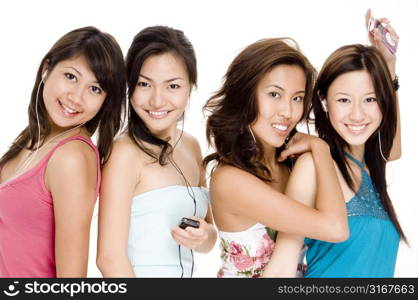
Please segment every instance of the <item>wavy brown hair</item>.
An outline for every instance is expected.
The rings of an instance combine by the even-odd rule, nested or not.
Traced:
[[[258,109],[256,99],[256,88],[261,79],[275,67],[279,65],[293,65],[301,67],[306,76],[305,97],[303,105],[303,115],[302,119],[306,119],[316,72],[308,60],[300,51],[295,41],[289,38],[273,38],[260,40],[250,45],[240,52],[228,68],[222,87],[209,99],[204,107],[204,111],[211,113],[207,121],[206,136],[209,143],[216,151],[203,159],[205,168],[210,162],[214,161],[216,166],[220,164],[229,164],[244,170],[265,181],[271,181],[271,174],[267,167],[262,163],[263,149],[261,143],[255,143],[248,128],[256,119],[258,115]],[[276,150],[276,157],[282,152],[283,146]],[[295,128],[290,135],[294,134]]]
[[[114,137],[121,127],[121,115],[124,110],[126,99],[126,83],[124,75],[124,64],[122,51],[114,38],[109,34],[101,31],[94,27],[84,27],[69,32],[58,40],[43,58],[38,69],[28,110],[29,124],[18,136],[0,160],[0,165],[3,165],[18,155],[22,149],[33,150],[38,143],[38,126],[36,110],[38,111],[40,130],[40,146],[44,143],[51,130],[51,125],[48,120],[48,116],[43,99],[43,91],[42,74],[46,69],[50,72],[61,61],[79,56],[83,56],[97,79],[100,86],[107,94],[102,106],[97,114],[84,125],[90,137],[98,130],[98,147],[102,163],[106,162],[110,154]]]
[[[370,175],[380,197],[383,206],[401,237],[406,241],[406,238],[398,220],[387,190],[386,175],[386,162],[381,156],[378,138],[379,130],[381,137],[381,149],[384,156],[389,157],[396,131],[397,123],[397,114],[396,95],[393,86],[390,73],[385,61],[379,50],[374,47],[355,44],[341,47],[332,53],[325,62],[318,76],[315,86],[310,112],[313,112],[316,130],[320,138],[324,139],[330,146],[332,157],[337,164],[348,186],[354,193],[354,180],[349,171],[348,162],[344,154],[349,145],[335,130],[321,106],[321,101],[326,98],[328,90],[333,81],[341,75],[352,71],[368,71],[376,94],[377,103],[382,114],[382,120],[378,129],[370,136],[365,145],[365,163],[370,171]]]

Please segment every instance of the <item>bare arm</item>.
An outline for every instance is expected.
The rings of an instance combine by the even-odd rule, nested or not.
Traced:
[[[386,62],[391,75],[391,79],[394,80],[396,75],[396,55],[389,51],[385,45],[382,41],[382,37],[379,31],[376,30],[375,34],[368,33],[370,43],[374,46],[380,51],[384,58]],[[400,110],[398,98],[398,94],[396,91],[396,100],[397,118],[396,131],[391,150],[387,161],[391,161],[399,159],[401,156],[402,151],[401,142],[401,131]],[[389,32],[391,39],[395,41],[399,42],[399,37],[395,31],[389,23],[391,22],[386,18],[380,18],[379,21],[387,24],[386,28]],[[365,18],[366,22],[366,29],[371,15],[371,10],[369,9],[366,14]]]
[[[206,216],[204,220],[193,216],[188,217],[200,221],[200,228],[196,229],[191,227],[187,227],[186,229],[182,229],[177,226],[171,229],[171,233],[174,239],[180,244],[189,248],[194,249],[198,252],[202,253],[206,253],[210,251],[213,247],[216,241],[217,237],[217,232],[213,224],[213,220],[212,216],[211,205],[209,204],[208,210]],[[202,160],[201,150],[197,140],[190,136],[189,138],[192,151],[200,167],[200,175],[199,186],[206,187],[205,172],[202,164]]]
[[[97,166],[96,155],[90,146],[81,141],[71,141],[57,150],[49,162],[46,173],[46,184],[52,195],[54,205],[55,227],[55,249],[56,271],[57,277],[86,277],[87,273],[89,242],[89,237],[91,221],[96,197]]]
[[[99,207],[98,245],[97,250],[97,265],[104,277],[135,277],[131,264],[129,260],[127,247],[131,214],[131,204],[134,193],[135,187],[138,181],[138,171],[139,165],[135,148],[126,141],[116,141],[111,155],[103,170]]]
[[[348,238],[348,228],[344,197],[340,187],[328,145],[320,139],[298,133],[292,140],[293,144],[286,151],[283,156],[306,152],[310,148],[316,172],[317,186],[316,208],[311,208],[275,190],[253,175],[235,167],[229,166],[223,166],[217,169],[212,176],[211,187],[212,200],[217,209],[227,211],[228,213],[246,217],[276,230],[325,241],[338,242]]]
[[[304,237],[286,233],[284,232],[279,232],[277,237],[274,251],[270,260],[263,272],[263,277],[295,277],[300,252],[304,242]],[[316,191],[315,167],[311,155],[308,153],[299,157],[293,169],[287,185],[285,194],[294,199],[296,199],[300,202],[311,207],[314,206]],[[303,183],[303,189],[301,189],[301,183]]]

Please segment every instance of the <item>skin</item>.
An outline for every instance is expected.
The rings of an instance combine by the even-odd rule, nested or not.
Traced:
[[[83,141],[70,141],[56,150],[47,164],[44,180],[45,187],[51,193],[54,205],[55,227],[55,248],[56,270],[57,277],[86,277],[87,271],[90,225],[96,197],[95,193],[97,181],[97,164],[96,155],[92,148]],[[48,70],[48,74],[44,81],[44,102],[52,130],[43,147],[33,155],[30,163],[16,175],[15,173],[29,157],[30,151],[23,150],[3,167],[1,174],[1,181],[4,182],[16,177],[37,165],[50,150],[60,141],[75,134],[90,137],[82,126],[71,130],[71,128],[88,121],[96,115],[104,101],[106,94],[101,88],[83,56],[78,56],[58,63],[52,70]],[[60,102],[67,106],[72,112],[78,111],[72,114],[64,111]]]
[[[251,126],[256,138],[262,145],[265,150],[265,164],[270,170],[273,177],[273,182],[264,182],[252,174],[230,165],[222,165],[217,168],[212,175],[211,186],[211,199],[213,204],[214,218],[220,231],[237,232],[245,230],[254,225],[260,223],[273,229],[292,232],[307,232],[311,236],[316,236],[326,240],[339,241],[345,240],[348,235],[344,204],[341,190],[339,186],[328,147],[325,142],[315,137],[297,133],[288,144],[280,159],[284,159],[288,156],[308,152],[305,158],[317,166],[320,162],[323,168],[318,168],[318,207],[314,209],[306,206],[285,195],[284,190],[289,177],[289,173],[286,167],[277,161],[274,155],[275,148],[283,144],[288,132],[296,125],[302,115],[302,107],[306,78],[299,66],[280,65],[275,67],[260,80],[256,90],[259,113],[255,122]],[[287,125],[288,129],[280,131],[274,128],[276,124]]]
[[[114,143],[114,148],[108,162],[104,168],[99,210],[99,228],[97,264],[104,277],[135,277],[134,273],[127,254],[127,248],[132,198],[137,195],[167,186],[184,185],[182,178],[171,164],[161,166],[141,150],[128,136],[124,135]],[[131,100],[136,113],[140,116],[152,133],[161,138],[169,138],[172,146],[177,143],[173,153],[173,159],[182,171],[184,175],[192,186],[205,186],[201,151],[197,140],[187,133],[182,133],[177,128],[177,123],[186,108],[191,88],[188,78],[187,70],[181,59],[169,53],[152,56],[146,60],[141,68],[137,86]],[[211,210],[210,206],[205,220],[191,216],[190,218],[200,221],[200,229],[188,227],[184,230],[176,226],[170,229],[173,239],[179,244],[203,253],[208,252],[213,246],[216,240],[216,231],[212,224]],[[155,147],[147,146],[157,151]],[[124,174],[123,179],[119,174]]]
[[[369,73],[365,71],[354,71],[339,76],[333,81],[328,90],[327,97],[329,116],[331,123],[338,133],[349,145],[347,151],[353,155],[357,160],[361,160],[364,154],[365,144],[368,139],[380,125],[382,118],[382,114],[376,101],[376,97]],[[303,236],[293,235],[282,231],[277,237],[275,249],[270,261],[264,271],[263,277],[295,277],[299,254],[304,242]],[[309,206],[315,206],[316,185],[317,179],[311,163],[304,160],[298,160],[292,173],[292,177],[286,188],[286,194]],[[396,56],[391,53],[381,41],[381,35],[377,33],[373,36],[369,34],[370,42],[379,49],[385,58],[393,79],[395,75],[395,68]],[[401,152],[399,103],[397,101],[398,111],[398,121],[396,134],[388,161],[399,159]],[[361,170],[349,159],[348,164],[354,180],[354,190],[358,189],[361,183]],[[346,202],[350,200],[355,194],[346,183],[338,168],[338,177]],[[388,29],[393,39],[398,42],[399,38],[390,25]],[[371,14],[369,9],[366,15],[366,28]],[[304,182],[304,188],[302,192],[297,182]],[[386,18],[380,18],[381,22],[390,23]],[[353,125],[367,125],[357,128]],[[369,172],[366,165],[365,170]]]

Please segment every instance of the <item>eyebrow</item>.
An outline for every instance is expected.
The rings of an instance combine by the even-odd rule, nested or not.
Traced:
[[[169,82],[177,80],[185,80],[181,77],[176,77],[163,81],[165,82]],[[154,81],[152,79],[142,74],[139,74],[139,76],[144,78],[150,81]]]
[[[350,94],[342,92],[338,92],[334,94],[337,95],[351,96]],[[374,92],[369,92],[364,94],[361,96],[371,95],[376,93]]]
[[[81,72],[74,67],[72,66],[67,66],[69,67],[65,67],[68,68],[73,69],[76,73],[80,75],[81,78],[83,75]],[[99,84],[99,85],[101,84],[97,81],[99,80],[96,80],[92,82]]]
[[[278,85],[273,84],[271,85],[266,86],[269,87],[274,87],[283,91],[284,91],[286,90],[282,87]],[[293,94],[305,93],[305,90],[301,90],[296,92]]]

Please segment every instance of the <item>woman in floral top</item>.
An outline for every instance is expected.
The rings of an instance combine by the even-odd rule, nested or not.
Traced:
[[[315,71],[309,62],[290,39],[266,39],[254,43],[243,50],[234,60],[228,70],[222,87],[208,102],[204,108],[211,113],[207,122],[207,138],[216,151],[204,159],[205,166],[214,162],[210,187],[214,218],[219,231],[222,251],[222,267],[218,274],[219,277],[259,277],[273,252],[275,238],[274,231],[282,231],[332,242],[343,241],[348,237],[346,212],[343,197],[328,145],[319,138],[295,132],[295,127],[299,121],[305,118],[315,77]],[[301,171],[299,165],[300,160],[309,167],[315,169],[317,174],[316,188],[318,192],[316,207],[312,208],[294,200],[303,180],[300,175],[296,185],[292,177]],[[292,168],[292,162],[288,157],[303,153]],[[294,264],[293,269],[296,275],[297,268]],[[299,251],[292,254],[299,257]]]

